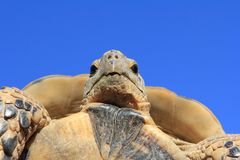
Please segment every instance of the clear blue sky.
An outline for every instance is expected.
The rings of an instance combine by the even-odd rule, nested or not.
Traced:
[[[239,117],[240,111],[240,69],[240,1],[206,1],[166,1],[154,0],[108,1],[61,1],[0,1],[0,52],[1,58],[0,85],[15,86],[20,88],[35,79],[46,75],[57,74],[75,75],[89,72],[89,66],[93,60],[100,57],[103,52],[110,49],[117,49],[122,51],[128,56],[137,60],[140,66],[140,71],[147,85],[162,86],[175,91],[177,94],[196,99],[209,107],[219,119],[228,133],[240,133]]]

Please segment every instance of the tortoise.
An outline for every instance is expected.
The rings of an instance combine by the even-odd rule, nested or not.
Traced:
[[[34,81],[21,90],[14,88],[4,87],[0,92],[0,109],[1,113],[0,124],[1,146],[0,155],[1,159],[20,159],[25,160],[40,159],[89,159],[93,160],[114,159],[174,159],[178,160],[219,159],[240,159],[240,135],[236,135],[225,134],[221,125],[217,119],[208,108],[197,101],[178,96],[175,93],[164,88],[156,87],[145,87],[144,82],[139,72],[137,63],[133,60],[128,58],[122,53],[116,50],[109,50],[99,59],[94,61],[90,69],[90,75],[85,74],[72,77],[68,76],[49,76]]]

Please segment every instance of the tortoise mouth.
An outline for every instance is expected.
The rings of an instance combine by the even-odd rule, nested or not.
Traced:
[[[143,91],[138,88],[127,76],[120,74],[116,72],[113,72],[106,75],[104,75],[94,84],[92,88],[87,95],[88,102],[106,103],[109,104],[115,105],[121,108],[122,107],[127,107],[136,109],[138,104],[138,103],[147,102],[147,100],[146,96]]]
[[[93,90],[95,86],[99,83],[99,81],[103,80],[101,79],[111,78],[113,77],[114,78],[118,76],[121,77],[125,77],[127,81],[131,82],[132,84],[136,86],[139,90],[140,91],[141,91],[143,95],[144,93],[144,91],[138,86],[134,83],[128,75],[123,73],[121,74],[117,72],[111,72],[107,74],[102,74],[95,82],[92,86],[91,89],[85,94],[88,95],[91,91],[92,90]]]
[[[104,76],[109,76],[120,75],[118,76],[122,75],[117,72],[111,72],[106,75]]]

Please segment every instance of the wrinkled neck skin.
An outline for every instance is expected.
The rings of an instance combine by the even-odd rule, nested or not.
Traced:
[[[110,77],[106,77],[102,78],[94,88],[88,93],[87,97],[84,98],[85,104],[88,103],[103,103],[115,105],[121,108],[122,107],[132,108],[133,109],[146,112],[149,112],[150,107],[150,103],[147,100],[147,99],[146,95],[143,95],[141,91],[139,91],[135,85],[128,81],[125,77],[120,75],[115,75],[117,76]]]
[[[132,64],[136,63],[133,60],[129,59],[119,51],[112,50],[105,53],[101,59],[94,61],[93,65],[95,65],[97,69],[96,73],[94,75],[90,76],[85,85],[84,91],[84,95],[83,104],[87,105],[94,103],[100,103],[111,104],[117,106],[121,108],[130,108],[149,114],[150,107],[150,103],[148,102],[146,93],[143,79],[141,77],[138,73],[135,73],[131,70]]]

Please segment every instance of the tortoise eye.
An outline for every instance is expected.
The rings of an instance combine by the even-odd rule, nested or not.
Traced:
[[[90,77],[94,76],[96,73],[98,69],[95,65],[91,65],[90,70]]]
[[[138,74],[138,66],[139,65],[135,64],[131,67],[131,70],[134,72],[132,73]]]

